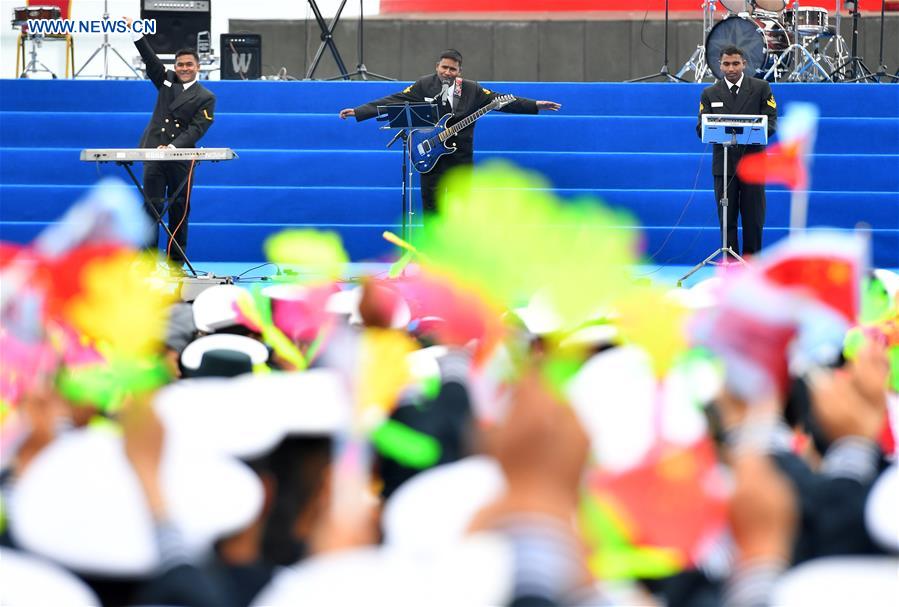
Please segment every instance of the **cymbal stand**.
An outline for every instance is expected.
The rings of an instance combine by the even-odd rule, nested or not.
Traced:
[[[359,21],[357,35],[357,52],[358,62],[356,68],[353,72],[344,73],[326,80],[348,79],[349,77],[358,76],[363,80],[367,80],[370,78],[377,80],[391,81],[395,80],[394,78],[373,72],[369,71],[366,66],[364,60],[364,7],[363,0],[359,1]]]
[[[841,7],[843,0],[835,0],[835,7],[834,11],[835,19],[835,34],[823,49],[822,53],[826,56],[833,45],[833,65],[847,64],[849,57],[849,50],[846,42],[841,32],[841,24],[842,18]],[[830,75],[834,81],[845,79],[845,74],[840,74],[835,70],[831,70]]]
[[[42,72],[46,72],[50,74],[53,79],[57,79],[57,75],[38,59],[37,49],[41,44],[43,38],[43,34],[34,34],[30,33],[23,34],[25,40],[31,42],[30,59],[24,67],[23,71],[17,76],[20,78],[28,78],[28,74],[34,74]],[[17,69],[18,67],[18,55],[17,53]]]
[[[711,74],[707,61],[705,46],[705,42],[709,33],[714,25],[714,16],[716,9],[717,0],[704,0],[702,4],[703,16],[703,34],[700,42],[690,57],[675,75],[677,78],[682,78],[692,70],[694,73],[694,81],[699,82],[703,81],[707,75]]]

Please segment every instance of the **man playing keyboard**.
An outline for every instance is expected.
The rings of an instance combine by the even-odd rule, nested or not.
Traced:
[[[174,71],[166,69],[144,37],[135,34],[135,44],[145,63],[148,76],[158,90],[157,100],[152,115],[139,144],[140,148],[194,148],[212,124],[216,99],[214,95],[199,82],[199,57],[194,49],[183,49],[176,53]],[[144,162],[143,183],[146,195],[159,215],[163,211],[167,197],[174,197],[168,210],[168,226],[181,250],[166,241],[165,249],[173,264],[180,267],[184,262],[187,243],[190,191],[193,184],[192,162]],[[157,247],[158,235],[155,231],[147,247]],[[178,192],[183,182],[185,187]],[[154,214],[147,208],[148,215]]]

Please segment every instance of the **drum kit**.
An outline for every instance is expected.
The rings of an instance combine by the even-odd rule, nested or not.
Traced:
[[[49,73],[55,79],[56,75],[38,59],[38,50],[44,38],[44,34],[35,34],[28,31],[27,24],[28,20],[36,20],[41,19],[52,20],[59,19],[61,15],[60,7],[55,6],[27,6],[13,8],[12,28],[20,29],[22,36],[31,42],[30,58],[21,71],[18,72],[19,60],[19,48],[17,44],[17,73],[22,77],[41,72]],[[21,63],[25,63],[24,56]]]
[[[49,73],[52,78],[57,78],[56,74],[38,59],[38,49],[44,40],[65,39],[67,44],[66,69],[66,78],[69,74],[69,61],[74,72],[74,53],[71,35],[63,35],[36,33],[28,31],[28,20],[61,20],[61,9],[57,6],[31,6],[13,8],[12,28],[21,30],[19,47],[25,49],[24,42],[31,42],[30,61],[26,64],[23,56],[23,69],[19,71],[18,49],[17,53],[17,73],[19,77],[26,78],[42,72]],[[110,53],[117,57],[131,73],[128,77],[141,78],[140,74],[109,41],[109,32],[104,28],[102,43],[72,76],[78,78],[86,67],[96,58],[102,58],[102,71],[99,75],[90,77],[110,79]],[[109,20],[108,0],[104,0],[104,10],[102,18],[105,22]]]
[[[748,74],[771,81],[812,82],[845,80],[850,77],[849,71],[843,68],[850,62],[850,53],[844,38],[840,34],[840,0],[836,0],[833,16],[826,8],[815,6],[801,6],[799,0],[792,2],[786,0],[704,0],[702,4],[703,12],[703,40],[677,74],[680,79],[692,70],[696,83],[712,76],[720,80],[723,76],[718,65],[719,54],[725,47],[734,46],[744,50]],[[719,1],[728,13],[724,18],[716,21],[715,15]]]

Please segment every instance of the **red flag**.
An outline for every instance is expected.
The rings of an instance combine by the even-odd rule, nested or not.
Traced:
[[[823,256],[819,258],[789,258],[772,265],[764,270],[765,276],[774,283],[788,287],[800,288],[815,299],[840,313],[850,324],[855,322],[858,314],[859,302],[858,286],[860,278],[858,265],[851,260],[834,257]]]
[[[778,143],[773,145],[764,153],[752,154],[743,157],[737,167],[737,175],[743,182],[760,184],[767,183],[777,183],[784,184],[792,190],[806,190],[808,183],[808,173],[804,160],[804,141],[800,139],[786,143]]]
[[[856,236],[831,233],[816,233],[795,237],[772,247],[756,258],[756,268],[764,278],[775,284],[801,293],[806,297],[830,308],[842,316],[849,326],[855,324],[861,304],[861,278],[866,271],[868,252],[866,241]]]
[[[706,438],[688,447],[659,446],[641,465],[623,473],[613,474],[598,469],[590,478],[589,483],[594,492],[602,499],[610,501],[632,526],[633,540],[638,545],[675,549],[689,562],[698,554],[704,541],[719,532],[725,523],[726,505],[722,479],[718,473],[714,448],[710,440]]]

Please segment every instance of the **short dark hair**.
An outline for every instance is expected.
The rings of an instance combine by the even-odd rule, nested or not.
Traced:
[[[197,51],[193,48],[182,48],[175,53],[175,57],[176,61],[179,56],[188,55],[192,55],[197,63],[199,64],[200,60]]]
[[[729,46],[724,48],[723,48],[719,54],[719,61],[725,55],[738,55],[745,60],[746,58],[744,51],[740,48],[735,46]]]
[[[438,58],[438,62],[444,59],[449,59],[454,61],[458,63],[461,68],[462,64],[462,56],[460,52],[454,49],[447,49],[442,52]]]

